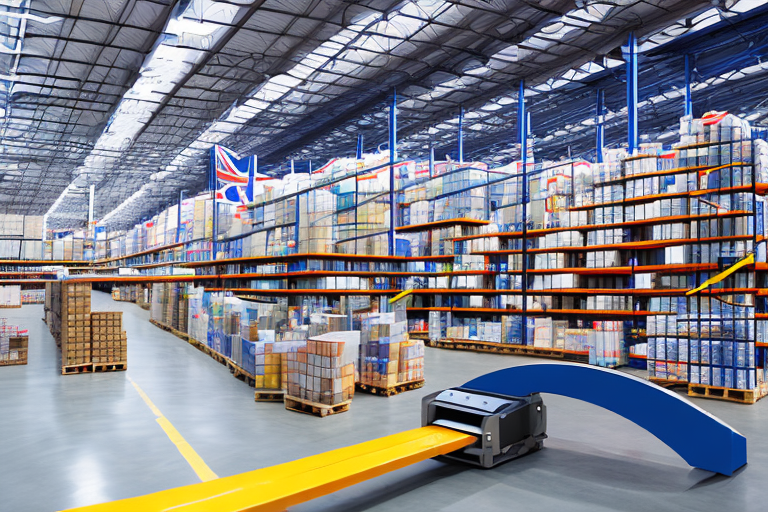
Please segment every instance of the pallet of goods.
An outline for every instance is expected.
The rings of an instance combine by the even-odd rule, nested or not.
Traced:
[[[284,403],[287,409],[323,417],[329,415],[347,411],[354,395],[355,375],[355,360],[359,354],[360,331],[344,331],[324,334],[310,338],[305,346],[287,354],[287,390]]]
[[[360,320],[362,324],[359,371],[360,377],[357,388],[368,393],[389,396],[424,386],[424,344],[422,340],[408,340],[404,303],[401,305],[396,306],[394,312],[370,314]]]
[[[91,356],[92,345],[91,340],[91,283],[61,283],[61,354],[62,374],[87,373],[93,371]]]
[[[122,312],[91,312],[92,360],[95,372],[127,370],[127,336],[122,327]]]
[[[62,281],[46,284],[46,319],[52,334],[61,348],[61,366],[63,375],[124,370],[127,368],[127,335],[122,329],[122,312],[91,312],[91,283],[70,282]]]
[[[6,318],[0,318],[0,366],[25,365],[28,363],[28,336],[26,330],[19,330],[18,326],[8,324]]]

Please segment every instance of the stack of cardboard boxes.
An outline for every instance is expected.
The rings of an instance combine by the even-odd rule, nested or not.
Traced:
[[[399,301],[395,306],[394,312],[370,314],[361,319],[362,327],[359,364],[360,382],[364,387],[387,389],[404,383],[424,380],[424,370],[423,357],[424,353],[423,342],[419,340],[408,340],[405,301]]]
[[[91,363],[91,283],[61,283],[61,335],[62,367],[87,364]]]
[[[122,328],[122,312],[94,312],[90,313],[91,323],[92,347],[92,362],[96,364],[103,363],[125,363],[127,360],[127,337],[126,333]]]
[[[296,351],[287,353],[286,361],[287,367],[287,398],[320,405],[331,406],[339,405],[351,400],[354,394],[355,374],[355,361],[360,341],[360,331],[345,331],[329,333],[313,337],[308,340],[305,347],[300,348]]]
[[[7,324],[7,319],[3,318],[0,321],[0,366],[23,365],[27,365],[28,337],[25,331],[19,332],[18,326]]]

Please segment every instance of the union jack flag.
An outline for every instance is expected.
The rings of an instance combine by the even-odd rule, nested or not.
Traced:
[[[253,201],[253,182],[272,179],[273,178],[256,172],[257,159],[255,155],[242,158],[232,151],[216,144],[212,149],[212,155],[211,162],[215,177],[216,197],[217,201],[234,204],[247,204]]]

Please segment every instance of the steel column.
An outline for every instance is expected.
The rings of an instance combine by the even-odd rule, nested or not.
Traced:
[[[182,214],[182,207],[184,191],[183,190],[179,192],[179,199],[177,215],[177,222],[176,239],[176,243],[179,243],[180,239],[180,233]]]
[[[434,146],[430,144],[429,161],[429,178],[432,178],[434,174],[435,154]]]
[[[604,136],[605,132],[604,125],[604,90],[598,88],[597,92],[596,105],[596,116],[595,120],[596,130],[596,162],[603,163]]]
[[[685,77],[684,116],[693,116],[692,107],[691,79],[690,57],[687,53],[684,57]]]
[[[627,45],[626,58],[627,109],[628,121],[628,151],[631,156],[638,147],[638,74],[637,49],[637,40],[633,31],[629,36]]]
[[[212,200],[212,210],[213,214],[212,231],[211,260],[216,260],[216,255],[217,225],[218,224],[217,205],[216,192],[217,194],[217,174],[215,152],[216,145],[210,151],[209,189],[210,189]]]
[[[393,89],[392,101],[390,106],[389,125],[389,138],[390,160],[389,176],[390,188],[390,215],[389,238],[389,256],[395,256],[395,223],[396,219],[395,210],[395,172],[394,165],[397,158],[397,113],[396,109],[397,97],[396,89]]]
[[[362,134],[358,134],[357,140],[356,157],[357,161],[362,159],[364,138]]]
[[[463,106],[460,106],[458,122],[458,159],[460,164],[464,164],[463,141],[463,127],[464,111]]]
[[[520,156],[522,179],[522,240],[522,329],[522,345],[527,345],[527,275],[527,207],[528,195],[527,172],[527,134],[528,136],[527,123],[528,117],[526,111],[525,99],[524,97],[525,85],[524,80],[521,80],[519,85],[518,100],[518,139],[520,146]]]

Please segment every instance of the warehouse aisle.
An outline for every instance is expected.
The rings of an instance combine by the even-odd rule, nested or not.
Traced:
[[[280,404],[254,403],[252,389],[232,377],[226,368],[172,335],[148,323],[149,313],[132,304],[113,302],[108,294],[93,292],[93,311],[123,311],[128,338],[128,372],[60,376],[58,350],[43,321],[42,305],[4,311],[2,316],[30,330],[30,365],[0,369],[0,510],[45,512],[137,495],[200,481],[157,422],[155,416],[128,379],[132,379],[217,475],[226,476],[283,462],[419,426],[421,397],[429,392],[461,384],[480,374],[535,359],[429,349],[426,356],[427,387],[387,399],[358,393],[349,413],[322,419],[285,411]],[[547,394],[550,438],[544,451],[489,471],[427,461],[298,507],[291,510],[420,510],[425,511],[508,510],[512,502],[521,510],[668,510],[673,508],[704,510],[763,510],[768,494],[762,482],[768,469],[768,445],[764,425],[768,424],[768,400],[751,406],[709,401],[697,402],[748,436],[750,464],[731,480],[689,468],[679,457],[649,434],[625,420],[596,407]]]

